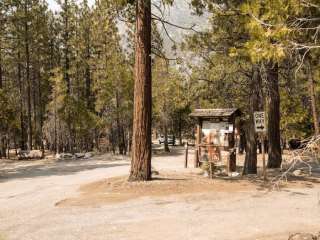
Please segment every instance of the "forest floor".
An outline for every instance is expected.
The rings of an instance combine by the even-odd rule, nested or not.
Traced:
[[[320,173],[317,168],[311,177],[303,174],[296,177],[292,176],[280,189],[274,189],[272,184],[266,184],[257,176],[231,178],[223,176],[211,180],[204,177],[199,169],[192,169],[192,160],[188,169],[184,169],[184,151],[182,147],[175,147],[169,154],[158,154],[153,157],[153,167],[159,172],[150,183],[130,183],[126,181],[130,165],[129,159],[125,157],[116,157],[108,154],[96,156],[87,160],[57,161],[51,159],[32,161],[22,161],[0,160],[0,239],[11,240],[74,240],[142,240],[146,239],[161,240],[165,239],[172,240],[188,239],[192,240],[257,239],[287,239],[291,233],[302,232],[316,233],[320,231]],[[279,173],[279,171],[269,172],[269,178]],[[238,157],[239,166],[243,163],[243,156]],[[192,150],[188,158],[193,159]]]

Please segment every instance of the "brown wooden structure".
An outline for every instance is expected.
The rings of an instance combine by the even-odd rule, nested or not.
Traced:
[[[227,169],[228,173],[236,171],[236,162],[235,139],[235,119],[241,115],[241,111],[236,108],[230,108],[226,109],[197,109],[189,115],[197,119],[196,138],[195,156],[194,167],[199,167],[200,162],[205,161],[211,162],[215,162],[221,160],[221,151],[224,150],[229,152],[227,164]]]

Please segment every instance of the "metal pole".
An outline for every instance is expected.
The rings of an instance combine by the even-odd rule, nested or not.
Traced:
[[[267,181],[266,164],[265,153],[265,148],[264,144],[265,140],[264,142],[265,136],[264,138],[264,133],[261,133],[261,142],[262,152],[263,168],[263,175],[264,181]]]
[[[185,168],[189,167],[188,166],[188,142],[186,142],[185,145]]]

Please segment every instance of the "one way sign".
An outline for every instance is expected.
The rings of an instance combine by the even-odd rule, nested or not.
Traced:
[[[255,131],[258,132],[264,132],[266,131],[265,120],[265,113],[263,112],[254,112],[254,117],[255,127]]]

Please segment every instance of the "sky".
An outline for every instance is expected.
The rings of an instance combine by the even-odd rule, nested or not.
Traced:
[[[202,25],[204,24],[203,20],[203,16],[202,18],[191,14],[191,9],[190,11],[188,2],[191,0],[176,0],[171,8],[167,11],[168,20],[172,21],[173,23],[181,25],[181,24],[185,25],[188,24],[190,25],[195,24]],[[59,6],[56,1],[57,0],[47,0],[49,7],[50,8],[55,11],[55,10],[59,10]],[[93,5],[95,0],[88,0],[89,4]],[[82,0],[78,0],[76,1],[80,1]]]
[[[48,4],[49,4],[49,8],[53,10],[54,11],[59,10],[59,6],[56,1],[57,0],[47,0]],[[94,4],[94,0],[88,0],[89,4],[92,5]]]
[[[168,9],[166,13],[167,18],[166,20],[170,22],[180,26],[189,27],[196,23],[197,29],[201,29],[207,26],[207,17],[201,17],[193,15],[189,7],[189,0],[175,0],[173,6]],[[185,34],[188,34],[188,31],[181,29],[173,27],[167,26],[167,29],[171,38],[172,38],[177,42],[181,42]],[[170,40],[166,35],[164,29],[160,29],[160,33],[162,33],[165,45],[165,50],[170,51],[172,44]],[[55,0],[47,0],[48,4],[49,4],[49,8],[55,11],[59,10],[59,6]],[[93,5],[95,0],[88,0],[89,4]],[[120,32],[122,27],[119,24]],[[76,1],[82,1],[78,0]]]
[[[58,6],[58,5],[55,0],[47,0],[48,4],[49,4],[49,8],[55,11],[56,9],[57,11],[59,7]]]

